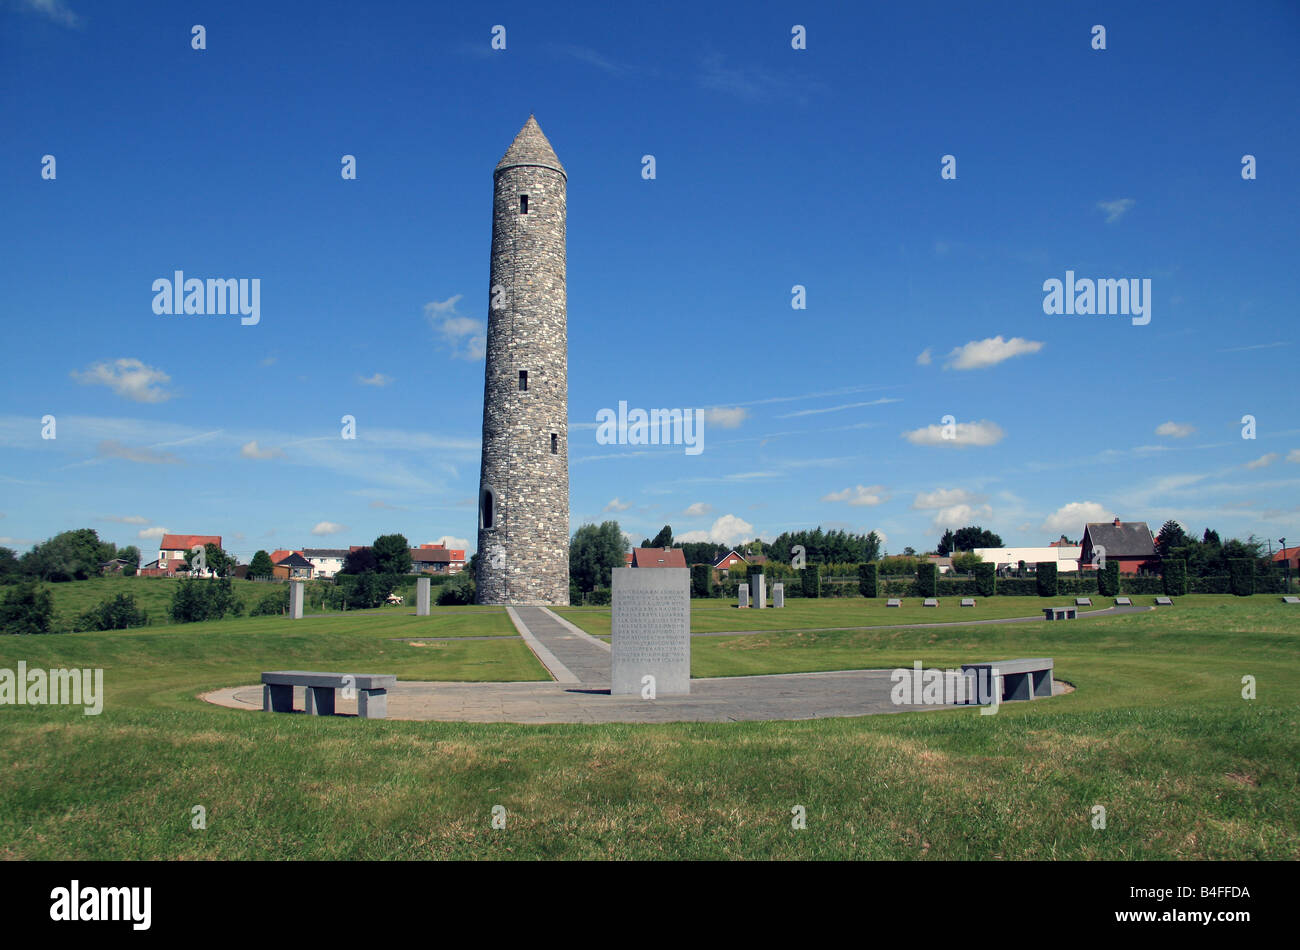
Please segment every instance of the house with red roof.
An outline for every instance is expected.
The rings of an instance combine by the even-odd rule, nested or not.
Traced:
[[[655,567],[687,568],[683,550],[679,548],[634,548],[632,554],[632,562],[630,566],[634,568],[642,568]]]
[[[205,546],[210,543],[222,548],[222,536],[215,535],[165,534],[160,542],[158,560],[162,562],[177,560],[183,560],[184,556],[196,546]]]

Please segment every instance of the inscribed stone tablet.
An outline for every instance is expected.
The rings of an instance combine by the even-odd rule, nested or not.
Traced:
[[[417,579],[417,616],[430,616],[430,596],[431,580],[427,577],[422,577]]]
[[[304,586],[301,581],[293,581],[291,584],[291,619],[302,619],[303,615],[303,608]]]
[[[754,600],[754,606],[761,609],[766,607],[766,589],[765,574],[750,575],[750,587]]]
[[[749,588],[748,584],[740,584],[738,587],[738,596],[739,600],[738,605],[741,608],[749,608]]]
[[[654,676],[655,697],[690,694],[690,581],[688,568],[617,568],[612,570],[611,694],[643,696],[643,677]]]
[[[773,585],[773,603],[775,608],[782,608],[785,606],[784,601],[784,588],[782,582],[778,582]]]

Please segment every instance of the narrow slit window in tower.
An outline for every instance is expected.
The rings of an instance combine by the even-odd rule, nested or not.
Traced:
[[[524,370],[519,370],[518,386],[518,390],[524,392],[528,390],[528,371]]]
[[[520,214],[528,214],[528,197],[525,193],[520,196]]]
[[[489,488],[483,490],[481,501],[481,527],[485,529],[491,529],[494,525],[494,507],[495,500],[493,491]]]
[[[558,454],[558,436],[556,433],[552,433],[550,437],[550,450],[552,455]]]

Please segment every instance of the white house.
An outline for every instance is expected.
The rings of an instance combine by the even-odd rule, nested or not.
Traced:
[[[332,578],[342,569],[344,561],[349,552],[345,549],[303,549],[302,556],[311,563],[313,569],[312,576],[320,578]]]
[[[1027,569],[1033,569],[1037,562],[1056,562],[1058,572],[1076,572],[1079,568],[1079,562],[1082,550],[1080,546],[1049,546],[1043,547],[998,548],[975,548],[973,552],[985,562],[993,563],[997,569],[1009,568],[1014,570],[1021,560],[1025,561]]]

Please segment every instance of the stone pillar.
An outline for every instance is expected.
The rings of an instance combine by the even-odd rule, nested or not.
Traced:
[[[303,615],[304,585],[302,581],[291,581],[290,614],[292,619],[302,619]]]
[[[752,588],[754,600],[754,606],[760,609],[766,608],[766,590],[765,575],[764,574],[751,575],[750,582]]]
[[[430,598],[431,580],[427,577],[421,577],[417,579],[417,616],[430,616]]]
[[[784,601],[784,586],[782,582],[778,582],[773,585],[773,599],[775,608],[782,608],[785,606]]]
[[[739,601],[738,606],[741,608],[749,608],[749,586],[747,583],[738,585],[738,593]]]

